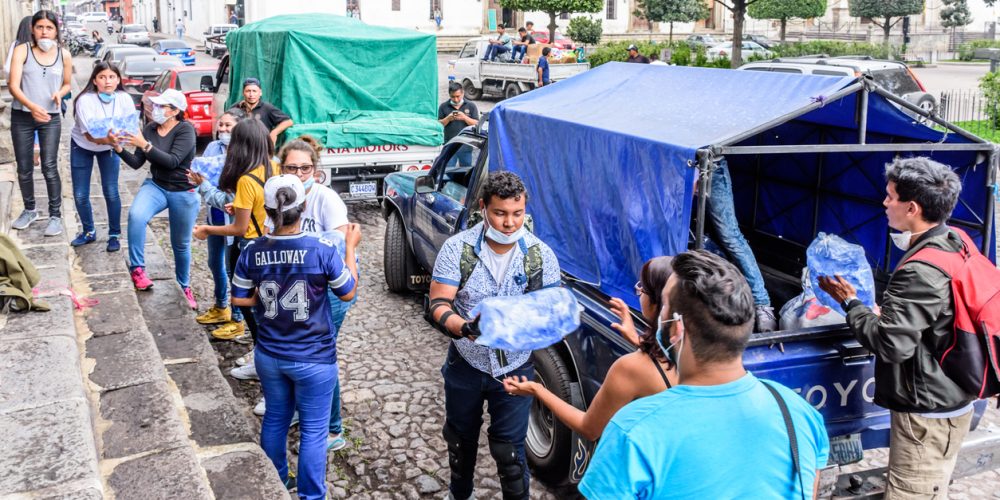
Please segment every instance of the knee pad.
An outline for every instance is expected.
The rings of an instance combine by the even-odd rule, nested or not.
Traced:
[[[527,498],[527,487],[524,475],[524,464],[520,458],[517,448],[513,443],[489,439],[489,450],[497,464],[500,479],[501,491],[505,500]]]
[[[474,472],[477,455],[478,441],[473,441],[462,439],[458,433],[450,424],[446,422],[443,429],[443,436],[448,448],[449,461],[452,478],[452,482],[459,482],[472,479]]]

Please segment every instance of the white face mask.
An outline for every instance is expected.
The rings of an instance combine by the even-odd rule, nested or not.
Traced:
[[[927,230],[917,233],[913,233],[909,231],[905,231],[900,233],[890,233],[890,237],[894,245],[901,250],[905,252],[909,250],[913,237],[920,235],[928,231]]]
[[[44,38],[37,41],[37,45],[43,52],[47,52],[51,50],[56,47],[57,43],[51,39]]]
[[[664,321],[661,316],[657,320],[657,329],[655,333],[655,339],[661,351],[664,355],[674,366],[678,375],[680,372],[680,353],[683,346],[683,341],[684,337],[682,334],[679,339],[668,346],[664,346],[663,335],[669,335],[669,331],[664,332],[665,324],[669,330],[669,324],[674,321],[682,322],[682,317],[675,312],[672,318]]]
[[[170,118],[166,116],[166,109],[161,106],[154,106],[152,114],[152,119],[158,124],[163,124]]]
[[[231,133],[219,133],[218,136],[219,141],[224,145],[228,146],[230,142],[231,137]]]
[[[525,229],[523,225],[516,231],[510,235],[505,234],[502,232],[495,229],[489,224],[488,220],[484,219],[484,222],[486,226],[486,237],[495,242],[504,245],[508,245],[513,244],[520,240],[524,235]]]

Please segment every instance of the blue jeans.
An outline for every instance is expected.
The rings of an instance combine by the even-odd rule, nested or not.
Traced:
[[[510,395],[505,391],[501,382],[489,375],[474,368],[464,360],[452,343],[445,364],[441,370],[445,385],[446,425],[451,427],[463,442],[463,448],[477,450],[482,421],[483,403],[487,403],[491,422],[487,430],[489,440],[514,444],[521,467],[524,472],[525,498],[528,498],[529,471],[526,462],[524,447],[532,398]],[[473,474],[469,470],[462,484],[451,483],[449,489],[455,498],[468,498],[473,492]],[[530,380],[534,380],[534,368],[530,361],[510,372],[508,376],[525,376]]]
[[[459,149],[449,160],[446,167],[461,166],[472,166],[472,156],[473,148],[467,145],[462,145]]]
[[[121,236],[121,214],[122,206],[119,193],[118,182],[120,159],[112,150],[101,152],[94,152],[79,146],[76,142],[71,140],[70,159],[74,201],[84,233],[90,233],[95,231],[95,227],[90,199],[90,185],[94,162],[96,158],[101,180],[102,190],[108,214],[109,236]]]
[[[513,45],[512,56],[515,61],[521,61],[526,54],[527,49],[527,45]]]
[[[358,294],[356,289],[355,294],[351,301],[346,302],[341,300],[329,289],[327,289],[327,294],[330,305],[330,326],[334,333],[335,342],[339,335],[339,331],[342,325],[348,311],[358,299]],[[334,434],[341,434],[343,430],[342,425],[340,388],[339,377],[333,391],[329,424],[329,433]]]
[[[191,255],[190,246],[192,233],[200,206],[200,198],[194,190],[180,191],[167,191],[159,186],[151,179],[146,179],[136,195],[128,215],[128,234],[130,270],[139,267],[145,267],[144,254],[146,227],[153,217],[167,208],[171,246],[174,255],[175,277],[180,286],[185,288],[190,286],[190,267]]]
[[[225,236],[218,236],[212,235],[207,237],[208,259],[208,266],[213,276],[214,288],[215,307],[222,309],[228,306],[228,278],[226,266],[226,255],[227,245]]]
[[[770,300],[765,286],[765,282],[749,244],[742,234],[736,217],[732,191],[732,183],[727,161],[723,158],[718,163],[712,175],[711,184],[706,210],[706,218],[714,239],[741,270],[750,285],[755,305],[770,306]]]
[[[326,494],[326,468],[327,458],[326,445],[327,427],[330,411],[331,394],[338,379],[336,364],[293,362],[271,357],[256,348],[254,356],[254,361],[267,404],[261,431],[261,446],[276,468],[282,480],[288,480],[288,467],[286,453],[287,436],[293,413],[297,409],[299,413],[300,445],[297,477],[299,498],[305,500],[324,499]]]
[[[504,45],[494,44],[490,44],[487,49],[486,53],[483,59],[487,61],[491,61],[495,60],[498,56],[511,50],[511,49]]]

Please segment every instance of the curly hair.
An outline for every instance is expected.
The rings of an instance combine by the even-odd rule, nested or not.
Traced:
[[[655,307],[655,313],[654,318],[659,318],[662,312],[663,305],[662,294],[669,278],[673,272],[672,265],[672,256],[660,256],[649,260],[643,265],[640,275],[640,284],[644,293]],[[668,367],[673,367],[660,348],[655,338],[656,330],[656,320],[654,319],[645,332],[639,336],[639,350],[660,363],[667,363]]]
[[[279,153],[279,163],[284,164],[288,155],[292,151],[297,151],[309,154],[314,165],[318,168],[320,160],[320,155],[323,149],[323,145],[313,137],[308,135],[303,135],[288,142],[282,147]]]
[[[504,171],[491,173],[487,179],[483,188],[481,199],[484,205],[488,205],[493,197],[501,199],[510,199],[519,200],[522,195],[527,203],[527,194],[526,189],[520,177],[511,172]]]

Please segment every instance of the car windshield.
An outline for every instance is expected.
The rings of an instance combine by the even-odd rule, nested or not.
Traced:
[[[139,59],[126,62],[122,69],[123,73],[130,75],[141,74],[157,74],[168,68],[175,67],[180,65],[179,61],[167,60],[162,59],[154,60]]]
[[[897,95],[902,95],[914,92],[922,91],[906,69],[901,68],[893,68],[871,71],[872,76],[876,83],[883,87],[890,92]]]
[[[187,49],[191,48],[184,42],[179,40],[165,40],[158,43],[162,49]]]
[[[139,25],[128,25],[130,26],[125,26],[123,31],[127,33],[145,32],[146,30],[147,29],[143,26]]]
[[[201,81],[204,76],[208,76],[212,77],[213,85],[214,88],[215,71],[187,71],[178,73],[177,89],[183,91],[196,91],[201,90]]]

